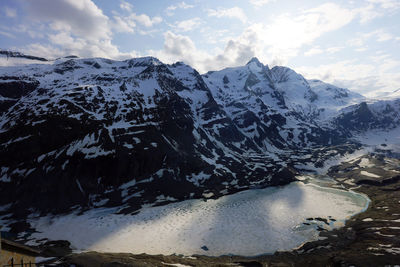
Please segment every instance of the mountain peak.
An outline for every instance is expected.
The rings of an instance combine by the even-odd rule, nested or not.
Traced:
[[[126,60],[124,61],[127,62],[128,62],[134,65],[135,66],[145,66],[153,65],[155,66],[164,64],[160,61],[160,60],[154,57],[150,56],[145,56],[147,57],[134,58]]]
[[[258,66],[262,67],[263,65],[258,59],[257,57],[255,57],[251,58],[251,60],[245,65],[251,65],[249,64],[254,63]]]

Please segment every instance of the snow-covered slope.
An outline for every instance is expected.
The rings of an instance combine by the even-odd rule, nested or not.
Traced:
[[[220,104],[233,120],[242,133],[255,141],[262,150],[268,149],[268,145],[272,143],[275,147],[303,147],[315,145],[334,144],[342,143],[346,136],[330,126],[331,119],[337,115],[339,110],[354,103],[358,103],[364,98],[360,95],[316,80],[307,81],[304,77],[289,68],[277,66],[271,69],[254,58],[246,66],[226,69],[216,72],[209,72],[203,76],[215,99]]]
[[[358,133],[373,130],[390,130],[400,126],[400,97],[399,99],[389,100],[382,100],[363,102],[342,109],[334,120],[337,127]]]
[[[254,58],[245,66],[226,69],[201,75],[191,67],[182,63],[167,65],[152,57],[115,61],[101,58],[81,59],[68,57],[40,64],[0,68],[0,205],[12,203],[9,210],[13,210],[15,216],[23,218],[32,211],[60,213],[79,207],[87,208],[103,206],[120,207],[120,212],[135,212],[143,206],[152,205],[193,198],[220,196],[248,188],[289,183],[293,179],[295,171],[290,167],[311,164],[320,167],[327,158],[353,150],[360,145],[347,143],[353,134],[374,129],[391,129],[400,123],[399,101],[366,103],[361,95],[315,80],[306,80],[301,75],[286,67],[275,67],[271,69]]]
[[[338,111],[348,106],[359,103],[365,100],[365,97],[357,93],[351,91],[347,89],[337,87],[333,85],[325,83],[319,80],[307,80],[308,83],[311,89],[315,94],[315,98],[313,102],[318,108],[320,111],[320,119],[325,120],[331,119],[338,114]]]
[[[225,194],[253,186],[287,183],[293,179],[293,173],[287,170],[285,161],[270,151],[261,151],[254,142],[238,129],[227,114],[215,101],[209,89],[197,71],[182,63],[167,65],[154,58],[149,57],[122,61],[114,61],[100,58],[86,59],[61,59],[50,65],[29,65],[22,67],[9,67],[0,69],[1,118],[0,125],[1,204],[13,202],[13,210],[37,209],[43,212],[64,212],[76,205],[88,207],[97,206],[125,206],[127,211],[134,211],[146,203],[165,202],[197,197]]]

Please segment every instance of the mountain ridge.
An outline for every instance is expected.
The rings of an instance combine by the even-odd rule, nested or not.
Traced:
[[[191,198],[217,197],[250,188],[284,184],[293,181],[297,171],[294,166],[309,164],[319,167],[328,158],[353,151],[361,145],[351,140],[352,134],[375,129],[392,129],[400,125],[398,100],[368,104],[363,97],[346,89],[340,88],[315,80],[308,80],[286,67],[269,68],[255,59],[250,60],[245,66],[221,70],[200,75],[195,69],[181,62],[166,65],[153,56],[119,61],[100,58],[70,58],[58,59],[52,64],[0,67],[0,136],[1,190],[0,205],[12,204],[13,216],[22,218],[34,211],[41,213],[63,213],[77,208],[86,209],[97,207],[119,207],[122,213],[136,212],[144,205],[156,205]]]

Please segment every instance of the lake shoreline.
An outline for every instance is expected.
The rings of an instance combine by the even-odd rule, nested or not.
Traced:
[[[92,251],[107,253],[131,253],[136,254],[145,253],[153,255],[200,255],[217,257],[223,255],[231,255],[249,257],[255,257],[280,251],[290,251],[304,243],[318,239],[320,229],[329,230],[342,227],[348,218],[366,209],[369,200],[363,195],[336,187],[309,182],[298,181],[285,186],[260,189],[252,189],[206,201],[200,200],[189,200],[161,206],[143,208],[139,214],[131,215],[115,214],[113,209],[94,209],[81,214],[75,213],[57,217],[49,216],[29,220],[29,224],[38,232],[31,234],[29,244],[35,245],[35,240],[68,240],[75,252]]]
[[[242,266],[276,266],[323,266],[337,264],[344,266],[375,266],[394,265],[400,263],[400,256],[397,249],[400,245],[400,240],[396,237],[400,235],[400,181],[392,177],[382,175],[382,181],[393,181],[389,183],[383,182],[379,185],[364,184],[360,176],[360,182],[354,179],[356,176],[351,172],[343,173],[343,170],[350,168],[352,164],[342,164],[341,167],[334,168],[329,174],[338,182],[340,186],[358,193],[366,194],[371,200],[369,206],[365,212],[356,215],[347,220],[344,227],[330,231],[321,230],[320,235],[324,239],[305,243],[297,249],[286,252],[277,252],[272,255],[266,255],[251,257],[229,256],[212,257],[196,255],[192,257],[173,255],[166,256],[160,255],[105,253],[90,252],[70,255],[64,258],[65,262],[77,264],[79,266],[99,266],[108,262],[131,262],[135,267],[145,263],[149,266],[169,266],[164,264],[180,264],[184,266],[227,266],[233,263],[242,264]],[[379,167],[387,169],[387,165],[382,161]],[[374,166],[369,169],[362,168],[366,171],[373,171]]]

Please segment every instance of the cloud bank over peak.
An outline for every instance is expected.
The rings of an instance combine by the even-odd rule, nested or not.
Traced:
[[[395,69],[400,61],[398,47],[400,40],[400,30],[395,26],[400,24],[400,2],[396,0],[356,0],[345,2],[329,1],[316,3],[311,0],[296,2],[288,0],[239,0],[234,2],[206,0],[164,1],[160,0],[148,1],[119,0],[115,1],[89,0],[25,0],[21,1],[3,0],[4,9],[0,11],[0,24],[1,48],[13,50],[49,58],[54,58],[73,54],[82,57],[103,57],[115,59],[123,59],[140,56],[155,56],[167,63],[182,61],[191,65],[202,72],[243,65],[252,57],[258,57],[264,64],[275,65],[286,65],[297,70],[302,70],[308,78],[327,78],[331,82],[361,92],[372,93],[376,91],[400,88],[400,81],[397,77]],[[352,66],[359,71],[341,71]],[[377,66],[382,66],[386,72],[379,71]]]

